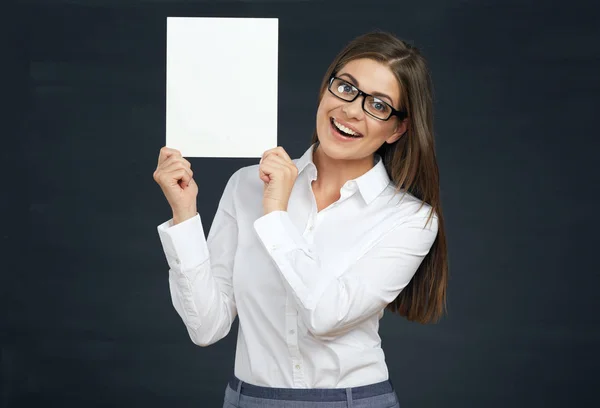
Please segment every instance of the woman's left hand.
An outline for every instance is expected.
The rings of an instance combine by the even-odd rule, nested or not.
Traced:
[[[263,207],[265,215],[273,211],[287,211],[288,201],[293,187],[298,174],[298,169],[289,156],[281,146],[265,151],[259,165],[259,177],[264,183]]]

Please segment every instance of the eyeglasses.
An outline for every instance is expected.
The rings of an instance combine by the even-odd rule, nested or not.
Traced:
[[[404,119],[407,115],[407,113],[403,111],[399,111],[395,109],[389,104],[378,98],[362,91],[353,85],[337,77],[333,76],[329,82],[328,90],[335,96],[350,103],[360,96],[364,96],[362,103],[362,109],[368,114],[378,120],[386,121],[392,116],[398,116],[400,120]]]

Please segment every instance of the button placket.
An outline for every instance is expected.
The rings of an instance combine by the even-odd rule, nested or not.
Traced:
[[[298,313],[294,306],[294,302],[289,293],[286,299],[286,311],[285,318],[286,332],[285,336],[288,349],[290,356],[292,367],[292,374],[295,386],[301,387],[305,386],[304,382],[303,363],[298,344]]]
[[[311,215],[309,215],[303,235],[306,239],[306,241],[310,244],[312,244],[314,240],[314,232],[316,225],[316,218],[315,214],[312,210],[310,214]]]

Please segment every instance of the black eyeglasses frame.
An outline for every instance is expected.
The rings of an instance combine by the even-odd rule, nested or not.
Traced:
[[[404,120],[408,116],[406,111],[401,111],[397,110],[392,106],[388,103],[384,101],[380,98],[369,94],[361,90],[349,82],[341,78],[332,75],[329,81],[328,87],[328,91],[334,96],[343,101],[348,102],[352,102],[358,98],[358,97],[363,96],[362,104],[361,105],[364,112],[368,114],[372,117],[378,120],[385,121],[389,120],[393,116],[397,116],[400,120]],[[390,115],[387,118],[383,119],[375,116],[371,113],[366,110],[364,104],[365,106],[366,97],[370,97],[378,100],[390,107],[391,111]],[[336,79],[345,83],[357,90],[357,94],[351,100],[345,99],[339,96],[332,91],[331,88],[333,81]]]

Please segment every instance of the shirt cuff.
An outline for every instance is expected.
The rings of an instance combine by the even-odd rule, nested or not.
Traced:
[[[209,253],[201,220],[197,212],[195,216],[173,226],[173,219],[168,220],[157,227],[159,235],[167,260],[169,267],[174,270],[183,272],[190,271],[201,265],[209,259]]]
[[[332,278],[320,275],[319,264],[314,251],[294,225],[286,211],[274,211],[261,217],[254,222],[254,226],[256,233],[283,276],[305,308],[312,309]]]
[[[286,252],[293,249],[306,247],[306,241],[298,231],[292,222],[287,211],[273,211],[257,219],[254,223],[254,228],[263,244],[270,253],[275,251],[280,252]]]

